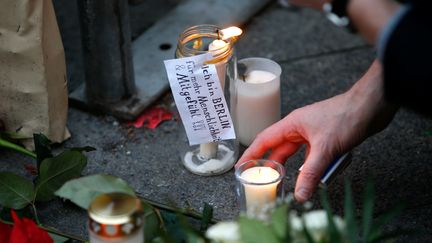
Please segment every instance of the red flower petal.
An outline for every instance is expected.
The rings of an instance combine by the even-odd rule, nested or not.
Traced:
[[[142,127],[145,123],[145,127],[152,129],[154,129],[162,122],[166,120],[170,120],[173,118],[173,114],[169,111],[161,107],[152,107],[150,108],[145,110],[135,121],[128,124],[128,125],[132,125],[137,128],[138,128]]]
[[[24,243],[28,242],[27,236],[24,224],[23,223],[20,218],[19,218],[15,212],[16,211],[11,210],[11,213],[14,223],[10,237],[9,243]]]
[[[0,223],[0,241],[1,243],[5,243],[9,242],[9,238],[12,230],[12,227],[9,225],[5,224],[1,222]]]
[[[11,233],[9,243],[53,243],[52,239],[47,232],[37,226],[33,220],[26,218],[20,219],[12,209],[11,211],[12,217],[14,221],[14,225]]]

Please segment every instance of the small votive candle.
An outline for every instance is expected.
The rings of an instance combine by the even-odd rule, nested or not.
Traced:
[[[240,205],[240,210],[250,216],[259,217],[267,211],[275,202],[278,197],[283,197],[283,185],[282,180],[285,175],[285,169],[281,164],[275,161],[262,159],[263,160],[255,160],[247,161],[236,169],[235,173],[237,181],[237,193]]]
[[[93,200],[88,210],[89,216],[89,224],[88,224],[90,243],[144,243],[144,229],[143,214],[141,202],[138,198],[124,193],[106,193],[98,196]]]

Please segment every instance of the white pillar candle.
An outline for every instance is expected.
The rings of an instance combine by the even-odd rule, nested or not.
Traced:
[[[278,179],[280,176],[279,172],[272,168],[263,166],[258,166],[247,169],[241,173],[241,178],[245,181],[249,183],[258,183],[254,185],[252,184],[243,184],[245,192],[246,206],[247,212],[255,213],[259,213],[267,204],[275,202],[277,195],[277,187],[280,181]]]
[[[231,105],[233,112],[233,117],[238,138],[241,144],[248,146],[252,143],[258,133],[279,120],[281,116],[280,109],[280,79],[281,69],[278,64],[268,59],[260,58],[248,58],[240,61],[246,65],[248,70],[245,76],[245,80],[236,80],[236,94]]]

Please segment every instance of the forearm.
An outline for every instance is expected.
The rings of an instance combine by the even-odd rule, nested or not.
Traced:
[[[398,106],[389,102],[386,98],[384,88],[383,72],[381,64],[376,59],[367,71],[363,76],[346,94],[351,102],[352,108],[352,112],[362,114],[362,119],[359,119],[357,122],[366,124],[358,124],[359,127],[365,127],[365,133],[369,136],[384,129],[392,119],[398,108]]]
[[[378,38],[380,33],[386,25],[391,18],[398,10],[401,7],[400,4],[392,0],[351,0],[347,7],[347,13],[354,25],[359,31],[366,39],[370,44],[375,44]]]

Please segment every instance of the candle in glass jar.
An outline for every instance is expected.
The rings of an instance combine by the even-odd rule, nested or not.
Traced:
[[[236,91],[235,102],[232,102],[233,117],[238,138],[241,144],[248,146],[252,143],[257,134],[280,119],[280,79],[281,69],[278,64],[268,59],[260,58],[246,58],[238,62],[246,64],[247,70],[244,80],[236,79]]]
[[[258,212],[266,205],[275,201],[277,196],[277,187],[280,181],[278,180],[280,176],[279,172],[272,168],[263,166],[258,166],[247,169],[241,173],[241,178],[248,183],[246,183],[244,185],[246,204],[246,210],[249,212]]]
[[[144,227],[142,205],[140,200],[134,196],[128,194],[115,192],[98,195],[92,202],[88,210],[89,216],[88,229],[89,227],[89,243],[144,243]]]
[[[218,150],[218,143],[216,142],[213,142],[209,143],[201,144],[200,147],[199,154],[202,159],[208,160],[214,158],[216,158]],[[216,39],[210,43],[208,47],[208,51],[212,53],[213,56],[217,56],[224,52],[226,52],[228,47],[228,43],[224,40]],[[219,78],[222,89],[224,89],[225,84],[226,68],[226,62],[222,61],[215,64],[217,73]]]

